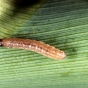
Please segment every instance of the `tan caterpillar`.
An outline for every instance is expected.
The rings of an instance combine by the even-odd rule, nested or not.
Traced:
[[[4,39],[0,39],[0,46],[3,46],[9,48],[16,48],[29,50],[34,51],[50,58],[51,58],[55,59],[60,60],[64,58],[65,58],[66,54],[62,51],[57,49],[54,47],[44,43],[40,41],[32,40],[28,39],[14,38],[2,38]]]

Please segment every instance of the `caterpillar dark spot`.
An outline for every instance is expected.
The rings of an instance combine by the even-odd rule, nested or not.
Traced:
[[[54,47],[44,43],[40,41],[32,40],[28,39],[14,38],[3,38],[5,39],[0,39],[0,46],[3,46],[8,48],[12,48],[25,49],[29,50],[34,51],[50,58],[51,58],[55,59],[60,60],[64,58],[65,58],[66,54],[62,51],[57,49]]]

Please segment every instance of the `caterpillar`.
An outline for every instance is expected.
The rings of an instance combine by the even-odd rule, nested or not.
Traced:
[[[14,38],[2,38],[4,39],[0,39],[0,46],[7,47],[7,48],[11,48],[24,49],[34,51],[38,53],[48,57],[51,58],[55,59],[60,60],[66,57],[66,55],[63,51],[59,50],[54,47],[44,43],[44,42],[33,40],[28,39]]]

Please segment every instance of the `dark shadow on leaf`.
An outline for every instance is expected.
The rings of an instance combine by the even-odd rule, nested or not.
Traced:
[[[38,3],[40,0],[14,0],[14,6],[17,8],[22,8],[20,9],[25,8],[31,6]]]
[[[25,11],[25,9],[30,7],[34,5],[39,3],[41,1],[39,0],[15,0],[11,2],[13,3],[12,4],[14,7],[12,16],[16,15],[17,13]]]

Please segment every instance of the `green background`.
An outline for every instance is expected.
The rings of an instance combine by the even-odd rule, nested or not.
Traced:
[[[16,7],[13,3],[7,0],[1,0],[0,7],[1,8],[0,15],[0,38],[9,37],[27,38],[45,42],[53,46],[66,52],[67,57],[63,60],[54,60],[41,55],[31,51],[25,50],[13,49],[9,49],[2,47],[0,47],[0,88],[88,88],[88,1],[86,0],[48,0],[44,2],[44,0],[30,6],[23,8]]]

